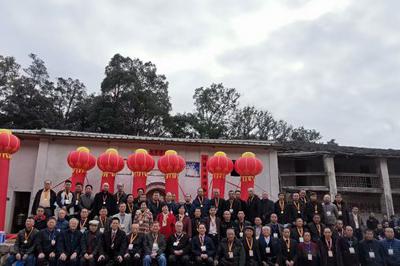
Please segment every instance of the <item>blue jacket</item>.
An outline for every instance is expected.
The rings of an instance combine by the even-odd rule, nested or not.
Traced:
[[[398,265],[400,265],[400,240],[396,239],[391,240],[385,239],[384,239],[380,241],[380,242],[383,247],[385,254],[385,261],[387,266]],[[388,249],[393,249],[393,255],[389,255]]]
[[[196,208],[200,208],[201,210],[202,217],[208,216],[209,212],[210,204],[211,204],[210,200],[206,197],[203,197],[203,201],[201,202],[198,196],[193,200],[192,205],[192,212],[193,214]]]

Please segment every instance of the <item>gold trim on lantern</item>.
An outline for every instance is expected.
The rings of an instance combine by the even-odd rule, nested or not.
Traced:
[[[226,153],[222,151],[219,151],[215,153],[214,156],[221,156],[226,157]]]
[[[110,153],[117,154],[118,156],[118,152],[117,149],[111,148],[108,149],[104,152],[106,153]]]
[[[75,168],[73,169],[73,173],[82,173],[87,172],[83,169]]]
[[[165,155],[177,155],[177,152],[174,150],[167,150],[165,153]]]
[[[249,182],[254,181],[255,177],[256,176],[242,176],[241,179],[242,182]]]
[[[178,174],[176,173],[169,173],[165,175],[165,179],[174,179],[178,178]]]
[[[116,173],[110,172],[103,172],[102,175],[102,177],[107,177],[105,176],[111,175],[112,177],[116,176]]]
[[[136,148],[135,153],[142,154],[148,154],[147,150],[145,149],[139,148],[141,149],[137,149]]]
[[[213,173],[213,178],[216,179],[224,179],[225,177],[225,175],[220,173],[215,173],[214,175]]]
[[[134,176],[139,177],[146,177],[148,173],[146,172],[139,171],[137,172],[133,172]]]
[[[12,155],[11,157],[11,154],[7,153],[0,153],[0,158],[5,159],[11,159]]]
[[[3,133],[10,135],[12,134],[12,131],[8,129],[0,129],[0,134]]]
[[[82,147],[78,147],[76,150],[76,151],[81,152],[85,152],[89,153],[90,151],[87,147],[81,146]]]

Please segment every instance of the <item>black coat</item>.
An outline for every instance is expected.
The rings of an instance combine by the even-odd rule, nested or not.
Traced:
[[[274,205],[276,215],[278,216],[278,223],[283,224],[287,224],[292,222],[291,213],[291,209],[288,203],[288,202],[285,201],[285,203],[282,211],[281,208],[279,204],[279,200],[275,202],[275,207]]]
[[[119,256],[123,257],[126,251],[127,245],[127,241],[125,232],[119,229],[116,231],[116,235],[115,236],[114,241],[112,241],[112,231],[111,229],[105,232],[104,231],[102,244],[100,246],[100,254],[111,260]]]
[[[98,256],[101,248],[102,241],[103,241],[102,237],[103,237],[101,233],[98,231],[94,234],[92,233],[88,230],[83,233],[81,240],[81,256],[85,256],[83,255],[87,253],[89,254],[93,254],[95,257]],[[90,246],[91,250],[90,252],[89,248]]]
[[[36,194],[32,205],[31,214],[34,215],[36,214],[36,211],[39,206],[40,200],[41,195],[44,189],[40,189]],[[50,207],[53,213],[56,206],[55,205],[57,198],[57,194],[52,190],[50,190]]]
[[[241,201],[237,199],[232,199],[234,200],[226,200],[225,203],[225,211],[230,211],[231,215],[231,220],[233,220],[237,219],[237,215],[240,210],[242,210],[242,208]]]
[[[275,212],[274,207],[274,203],[272,200],[268,199],[261,199],[260,202],[260,208],[261,218],[263,222],[263,224],[266,224],[270,222],[270,215]]]
[[[269,243],[267,243],[265,237],[261,235],[259,239],[258,238],[258,242],[260,253],[261,259],[262,261],[267,263],[267,265],[273,265],[276,263],[277,259],[278,252],[280,252],[280,245],[279,240],[272,238],[272,235],[270,238]],[[266,252],[269,251],[268,253]]]
[[[312,241],[317,242],[320,240],[323,235],[323,232],[325,228],[325,225],[321,223],[320,224],[320,230],[319,232],[315,223],[309,223],[307,226],[311,234]]]
[[[384,250],[382,245],[380,244],[378,240],[372,239],[374,240],[364,240],[360,242],[359,247],[359,253],[360,261],[362,266],[382,266],[386,265],[385,262],[385,250]],[[371,257],[369,253],[369,252],[373,252],[375,254]]]
[[[305,209],[305,204],[304,206],[303,202],[299,201],[298,203],[292,202],[289,205],[290,212],[291,214],[291,218],[292,222],[296,222],[294,221],[298,218],[302,218],[304,220],[306,220]]]
[[[307,223],[313,221],[313,217],[315,214],[319,214],[321,217],[321,221],[323,221],[324,215],[322,214],[324,214],[322,206],[322,203],[318,202],[319,201],[313,202],[310,201],[306,203],[305,208],[305,216]]]
[[[214,206],[217,210],[216,216],[217,216],[222,219],[223,213],[225,209],[226,204],[224,199],[222,198],[214,198],[210,200],[210,206]]]
[[[350,266],[359,265],[359,245],[358,240],[354,237],[350,239],[344,237],[339,239],[338,238],[336,247],[337,253],[338,265],[341,266]],[[354,248],[354,254],[350,254],[350,247]]]
[[[250,222],[246,220],[242,223],[239,222],[239,220],[236,220],[234,223],[235,233],[237,238],[242,239],[240,238],[244,237],[244,233],[245,229],[247,226],[251,226],[251,224]],[[241,233],[242,231],[242,236],[241,236],[240,232]]]
[[[298,244],[296,240],[292,239],[290,241],[289,251],[287,248],[285,240],[282,237],[279,241],[279,243],[280,249],[278,253],[278,258],[277,260],[278,264],[283,266],[286,265],[286,260],[297,262],[297,246]]]
[[[149,233],[145,235],[144,244],[144,254],[147,255],[151,255],[152,251],[153,244],[155,240],[152,233]],[[159,249],[157,253],[157,255],[161,255],[161,254],[165,253],[166,249],[166,241],[165,236],[159,233],[157,238],[157,242]]]
[[[260,198],[256,195],[255,195],[251,198],[249,197],[246,203],[247,205],[246,213],[247,219],[248,220],[253,224],[254,224],[254,221],[255,217],[260,217],[261,219],[260,211],[261,213],[260,204]]]
[[[131,241],[132,233],[127,236],[127,248],[126,253],[130,254],[130,255],[132,258],[135,254],[139,254],[142,258],[143,253],[144,237],[144,235],[139,233],[140,234],[137,234],[136,238],[132,239],[132,243]],[[129,249],[130,244],[132,244],[131,249]]]
[[[117,205],[114,197],[113,194],[109,193],[100,192],[95,195],[93,203],[93,210],[92,214],[94,215],[98,215],[99,214],[99,210],[104,206],[107,208],[108,212],[108,216],[111,216],[117,213]]]
[[[250,256],[250,247],[247,242],[246,240],[246,236],[242,239],[242,243],[244,247],[246,255],[246,265],[249,266],[256,266],[261,264],[261,257],[258,242],[254,237],[253,239],[253,245],[251,250],[253,251],[253,256]]]
[[[222,239],[218,247],[218,249],[215,260],[219,261],[219,265],[225,263],[225,262],[229,263],[234,266],[244,266],[246,257],[245,251],[241,241],[235,238],[232,246],[233,258],[229,258],[229,253],[228,242],[226,238]]]
[[[68,256],[71,256],[74,252],[78,255],[80,254],[81,248],[81,240],[82,234],[77,228],[75,231],[71,231],[70,229],[67,230],[61,233],[61,234],[59,238],[59,241],[57,241],[57,250],[58,254],[60,254],[64,253]]]
[[[329,250],[328,246],[325,240],[326,239],[322,239],[319,245],[320,251],[321,261],[320,259],[321,266],[336,266],[337,264],[337,258],[336,243],[335,239],[332,238],[331,245],[332,245],[331,248],[332,256],[330,257],[328,252]]]
[[[204,242],[205,247],[206,245],[206,251],[202,251],[201,248],[201,244],[199,236],[197,236],[193,237],[191,242],[192,254],[196,256],[200,256],[202,254],[206,254],[211,258],[215,256],[216,251],[215,246],[211,238],[205,235]]]
[[[55,229],[53,231],[49,231],[46,227],[46,229],[42,229],[37,235],[35,241],[37,254],[42,253],[42,252],[47,255],[51,253],[52,252],[56,253],[57,251],[57,242],[61,233],[59,232]],[[54,245],[51,244],[54,243]]]
[[[156,220],[159,213],[161,213],[162,203],[160,201],[154,202],[151,200],[149,200],[147,205],[148,205],[149,210],[150,210],[153,215],[153,220]]]
[[[226,238],[226,233],[227,229],[231,228],[235,229],[234,222],[232,222],[232,220],[228,222],[222,221],[220,224],[220,238],[223,239],[221,238]]]
[[[14,245],[14,252],[15,254],[19,253],[22,255],[28,254],[29,255],[33,254],[35,250],[35,244],[37,235],[39,232],[36,228],[32,228],[32,229],[31,233],[27,233],[28,236],[26,244],[25,241],[25,237],[26,229],[23,229],[18,232],[15,244]]]
[[[175,234],[171,235],[167,241],[167,253],[170,255],[174,255],[174,251],[177,251],[182,250],[183,252],[183,254],[179,256],[187,255],[189,254],[191,246],[190,245],[189,236],[186,234],[184,233],[179,237]],[[179,238],[179,241],[177,241],[178,239]]]

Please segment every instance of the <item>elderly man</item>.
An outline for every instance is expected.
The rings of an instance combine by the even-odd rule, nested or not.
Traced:
[[[54,212],[57,195],[56,194],[51,188],[52,182],[49,180],[45,180],[44,183],[44,188],[39,190],[36,194],[34,201],[32,205],[31,214],[34,215],[36,214],[36,211],[39,206],[44,208],[45,212],[45,215],[48,217],[54,216]]]
[[[255,188],[249,188],[248,191],[247,207],[246,211],[246,215],[248,219],[251,223],[254,223],[254,219],[259,215],[260,211],[260,198],[255,194],[254,189]]]
[[[81,239],[81,256],[80,254],[81,260],[81,266],[92,266],[96,265],[96,262],[99,255],[100,247],[102,239],[102,236],[98,229],[99,222],[95,220],[91,220],[89,223],[89,230],[85,231]]]
[[[338,214],[338,210],[336,205],[331,202],[331,198],[329,194],[325,194],[323,198],[323,204],[322,204],[324,219],[325,225],[332,228],[336,223],[336,221],[339,215]]]
[[[254,228],[251,226],[249,226],[245,228],[245,236],[242,241],[246,254],[246,265],[249,266],[257,266],[261,264],[261,260],[260,255],[258,241],[255,239],[254,234]]]
[[[57,241],[57,249],[59,256],[57,265],[62,265],[75,266],[79,265],[79,255],[81,250],[80,246],[82,234],[78,229],[78,225],[79,221],[75,218],[72,218],[69,222],[69,229],[61,233],[59,241]]]
[[[28,266],[35,266],[35,240],[39,231],[34,227],[34,218],[30,217],[26,219],[25,228],[18,232],[18,233],[14,247],[14,253],[10,254],[6,262],[5,266],[11,266],[15,262],[21,262]]]
[[[126,233],[124,234],[129,234],[131,229],[132,220],[132,216],[131,215],[126,213],[126,204],[125,202],[121,202],[119,205],[119,213],[114,215],[113,217],[117,217],[119,219],[120,223],[120,229]]]
[[[207,197],[207,195],[204,195],[204,191],[202,188],[198,188],[196,198],[193,200],[192,205],[192,212],[193,210],[193,213],[196,208],[200,208],[202,217],[204,217],[208,215],[210,206],[210,201]]]
[[[37,265],[42,266],[43,265],[56,266],[56,256],[57,252],[56,247],[56,242],[60,234],[55,228],[56,224],[56,219],[51,216],[47,222],[47,228],[40,231],[37,236],[35,240],[38,257]]]
[[[124,190],[124,184],[120,183],[118,183],[117,186],[117,191],[114,195],[115,201],[117,205],[118,205],[123,202],[127,203],[126,202],[127,195]]]
[[[92,192],[93,190],[93,186],[89,184],[85,186],[85,193],[80,196],[79,207],[80,209],[84,209],[84,208],[88,210],[92,210],[94,200],[94,196]],[[90,217],[94,217],[95,213],[90,212]]]
[[[221,197],[219,189],[213,189],[213,197],[212,197],[210,205],[215,207],[216,209],[216,214],[221,220],[224,210],[225,210],[225,206],[226,204],[224,199],[223,196]]]
[[[158,221],[154,221],[152,225],[150,233],[145,236],[144,243],[144,255],[143,266],[150,266],[153,260],[158,262],[158,266],[166,266],[166,259],[165,255],[166,245],[166,241],[164,235],[160,234],[160,225]]]
[[[95,220],[99,221],[98,230],[102,233],[109,230],[110,229],[111,221],[111,217],[108,217],[108,211],[106,207],[105,206],[100,209],[99,214],[98,216],[95,216],[94,220]]]
[[[170,236],[167,242],[167,253],[169,254],[168,261],[170,265],[188,265],[190,260],[190,247],[189,236],[183,232],[183,222],[177,221],[175,225],[175,234]]]
[[[127,243],[126,235],[124,231],[120,230],[120,221],[118,217],[113,217],[111,223],[111,229],[104,232],[103,236],[103,240],[100,246],[100,255],[97,260],[99,264],[119,265],[123,265],[123,257],[126,251]]]
[[[245,262],[246,256],[245,251],[243,245],[240,240],[235,237],[235,232],[233,228],[228,228],[226,232],[227,237],[223,239],[218,247],[215,259],[217,265],[226,266],[230,266],[234,265],[241,266],[245,266]]]
[[[109,215],[113,215],[117,213],[117,206],[116,201],[113,195],[109,191],[109,185],[108,183],[104,183],[102,189],[102,191],[96,194],[94,199],[93,206],[93,210],[92,210],[94,214],[98,214],[100,209],[103,207],[106,207]]]
[[[258,242],[260,253],[261,260],[263,265],[275,265],[277,258],[277,254],[279,250],[279,245],[278,240],[273,238],[271,235],[271,228],[268,226],[263,226],[262,230],[262,234],[258,240]]]
[[[141,259],[143,255],[143,247],[144,235],[140,234],[139,231],[139,223],[135,223],[131,225],[131,232],[127,237],[127,244],[128,242],[126,253],[125,251],[124,259],[126,263],[126,265],[132,265],[137,266],[141,265]]]
[[[263,192],[262,194],[262,198],[260,202],[260,206],[261,218],[264,224],[266,224],[270,222],[270,216],[274,211],[274,203],[273,201],[269,199],[269,196],[267,192]]]

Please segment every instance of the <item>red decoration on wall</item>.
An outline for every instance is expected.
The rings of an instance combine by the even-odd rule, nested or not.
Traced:
[[[231,159],[227,157],[225,153],[220,151],[214,154],[214,156],[210,157],[207,162],[207,170],[212,173],[213,178],[212,180],[212,184],[213,190],[215,189],[219,189],[221,197],[225,197],[225,177],[232,172],[233,168],[233,163]]]
[[[8,184],[9,174],[9,167],[10,163],[11,155],[18,151],[20,147],[20,140],[14,135],[13,135],[11,131],[6,129],[0,129],[0,207],[0,231],[3,231],[5,226],[6,203],[7,199]]]
[[[108,183],[110,187],[109,188],[109,192],[112,193],[114,192],[115,178],[116,174],[124,168],[124,162],[123,158],[119,155],[117,150],[115,149],[110,148],[105,151],[106,152],[102,154],[98,157],[97,164],[98,168],[103,171],[102,176],[101,184],[101,188],[102,188],[104,183]]]
[[[255,154],[251,152],[244,152],[239,159],[235,161],[235,169],[237,173],[241,176],[241,200],[247,200],[248,196],[248,189],[254,187],[255,176],[261,173],[263,169],[262,161],[255,157]]]
[[[179,201],[179,184],[178,179],[179,173],[186,167],[185,160],[181,156],[177,155],[177,152],[173,150],[169,150],[158,160],[157,164],[160,171],[165,174],[165,191],[166,193],[170,192],[175,195],[176,201]]]
[[[150,171],[154,168],[155,162],[151,155],[149,155],[147,151],[143,149],[137,149],[134,154],[133,154],[128,157],[127,164],[128,168],[132,171],[133,175],[132,195],[137,198],[137,190],[140,188],[146,192],[146,188],[147,176]]]
[[[74,192],[76,183],[80,183],[84,184],[85,178],[87,174],[88,173],[86,172],[95,167],[96,163],[96,157],[91,154],[89,149],[85,147],[79,147],[74,151],[70,152],[68,156],[67,161],[68,164],[73,170],[71,178],[72,184],[72,192],[73,190]]]
[[[208,198],[208,172],[207,167],[208,155],[201,155],[201,163],[200,170],[201,174],[200,179],[200,186],[203,190],[204,191],[204,195],[207,195]]]

